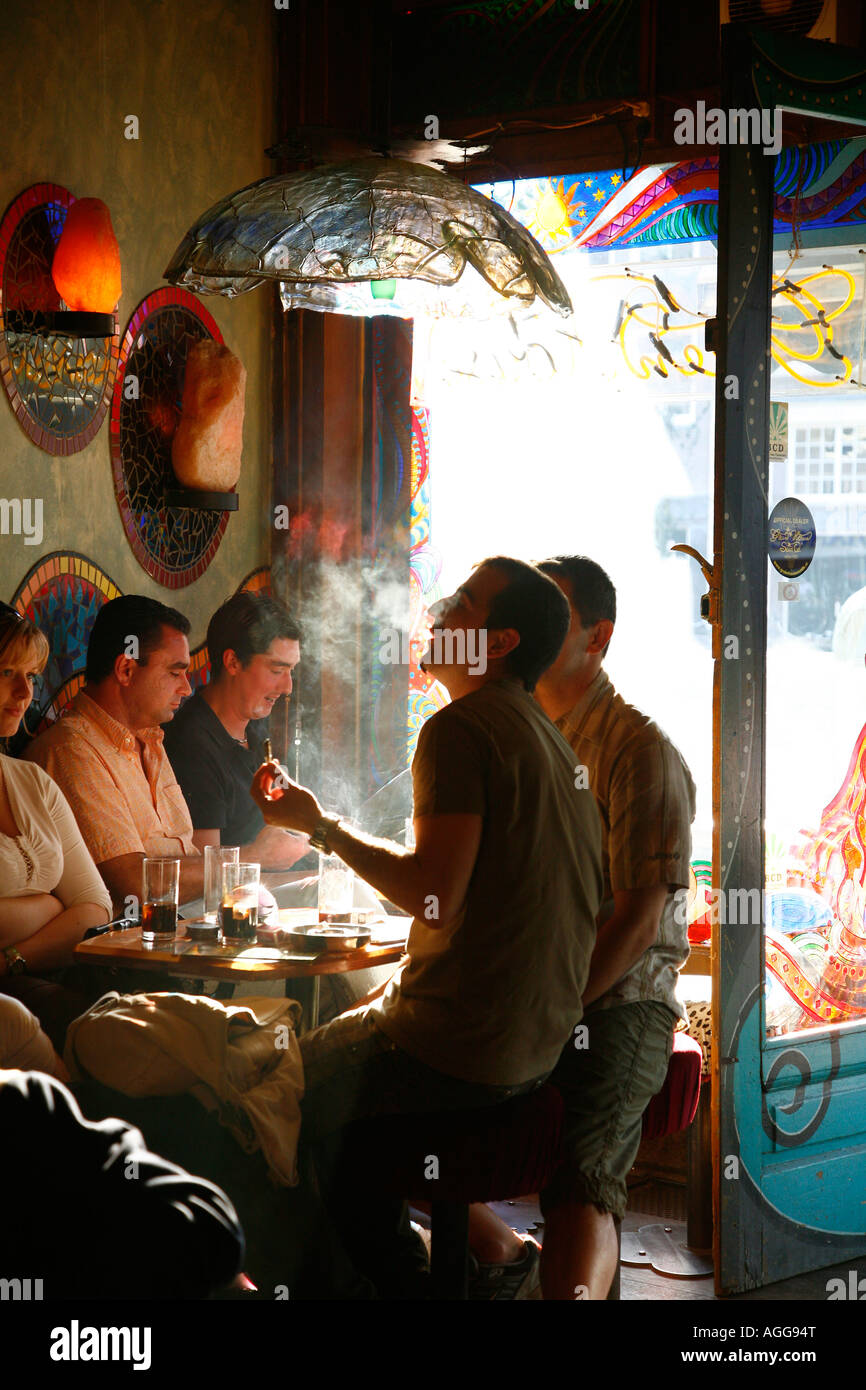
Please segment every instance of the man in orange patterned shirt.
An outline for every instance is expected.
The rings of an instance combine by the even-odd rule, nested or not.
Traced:
[[[203,859],[192,838],[193,830],[188,810],[164,750],[161,725],[170,719],[191,688],[188,680],[190,623],[182,613],[144,596],[126,595],[104,604],[95,621],[88,646],[85,688],[76,695],[65,715],[31,744],[24,756],[41,766],[58,784],[70,803],[86,844],[109,890],[117,912],[130,912],[141,893],[144,856],[176,856],[180,858],[180,902],[201,896],[203,885]]]

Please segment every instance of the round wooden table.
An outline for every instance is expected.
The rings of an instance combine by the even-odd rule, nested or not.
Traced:
[[[322,976],[399,963],[405,951],[405,939],[377,945],[372,943],[351,951],[328,950],[312,954],[254,944],[247,946],[217,946],[189,941],[182,934],[182,923],[174,940],[166,943],[142,943],[140,927],[109,931],[80,942],[74,952],[76,963],[144,970],[197,981],[216,980],[230,986],[242,983],[278,980],[311,980],[311,996],[309,1006],[309,1028],[317,1026],[319,1007],[319,981]],[[403,923],[408,933],[409,918],[398,918],[392,935],[397,935]]]

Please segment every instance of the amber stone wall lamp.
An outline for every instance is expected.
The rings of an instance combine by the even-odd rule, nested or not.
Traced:
[[[55,184],[38,184],[24,191],[10,206],[0,224],[0,374],[13,410],[24,431],[39,447],[52,454],[69,454],[82,449],[94,437],[107,411],[118,360],[116,307],[121,291],[120,257],[108,209],[99,199],[75,199],[69,191]]]

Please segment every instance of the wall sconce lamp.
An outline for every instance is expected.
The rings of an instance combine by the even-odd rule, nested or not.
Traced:
[[[30,187],[13,202],[0,223],[0,374],[14,412],[25,433],[41,448],[52,454],[70,454],[83,448],[94,437],[108,408],[118,360],[117,324],[114,310],[121,293],[120,257],[108,209],[99,199],[76,199],[65,189],[52,183]]]
[[[86,198],[74,202],[69,208],[51,263],[51,280],[59,298],[67,305],[67,309],[10,308],[6,315],[6,328],[14,332],[53,333],[72,338],[109,337],[116,333],[115,310],[122,288],[119,250],[107,206],[100,199]]]

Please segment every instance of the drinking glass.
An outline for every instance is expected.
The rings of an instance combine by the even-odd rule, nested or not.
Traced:
[[[149,944],[173,940],[176,933],[177,922],[180,858],[160,857],[146,857],[143,862],[142,925],[142,943]]]
[[[228,862],[223,865],[220,910],[220,921],[223,940],[232,944],[248,944],[256,941],[258,923],[260,868],[259,863],[242,863]]]
[[[326,921],[332,916],[352,913],[354,890],[354,872],[341,859],[338,855],[319,855],[318,900],[319,921]]]
[[[238,864],[240,851],[238,846],[207,845],[204,849],[204,919],[210,922],[217,922],[222,899],[223,867],[226,863]]]

